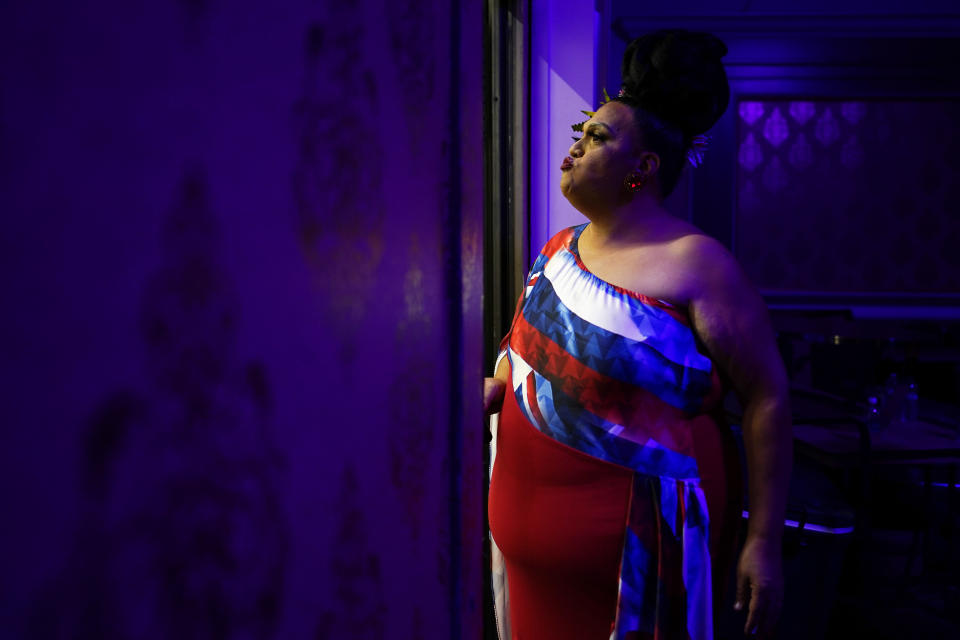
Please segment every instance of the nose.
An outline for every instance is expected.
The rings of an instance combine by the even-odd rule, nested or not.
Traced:
[[[569,155],[574,158],[579,158],[582,154],[582,146],[581,148],[583,137],[577,140],[569,147],[568,152]]]

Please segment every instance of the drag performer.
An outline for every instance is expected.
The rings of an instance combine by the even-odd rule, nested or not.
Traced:
[[[649,34],[631,42],[623,59],[621,93],[592,113],[561,165],[561,192],[590,222],[560,231],[545,245],[532,265],[508,335],[503,339],[494,377],[484,380],[486,412],[500,412],[489,496],[498,625],[502,640],[624,640],[646,638],[712,639],[714,610],[735,564],[737,576],[736,608],[746,608],[746,631],[768,636],[777,620],[782,600],[781,537],[792,454],[787,381],[764,303],[729,252],[718,242],[662,208],[685,166],[703,161],[705,133],[726,110],[730,92],[721,59],[727,47],[713,35],[673,30]],[[733,438],[721,419],[720,404],[727,387],[736,392],[744,408],[743,427],[751,511],[738,561],[736,555],[743,479]]]

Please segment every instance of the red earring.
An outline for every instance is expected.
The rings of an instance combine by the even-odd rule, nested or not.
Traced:
[[[635,172],[628,175],[624,182],[627,189],[632,192],[638,192],[643,186],[645,182],[646,176],[638,172]]]

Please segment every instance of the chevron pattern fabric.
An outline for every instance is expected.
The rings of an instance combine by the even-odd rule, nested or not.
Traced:
[[[634,477],[623,543],[617,611],[611,640],[650,638],[712,639],[711,583],[708,541],[709,520],[688,426],[693,418],[713,408],[721,397],[720,380],[713,362],[701,351],[684,309],[605,282],[585,268],[576,247],[585,224],[563,230],[550,240],[533,264],[510,330],[501,343],[501,356],[510,359],[512,393],[530,425],[549,437],[590,456],[630,469]]]

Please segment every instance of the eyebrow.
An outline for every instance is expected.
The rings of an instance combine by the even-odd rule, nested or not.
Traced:
[[[611,127],[605,123],[598,121],[590,123],[586,128],[584,132],[588,132],[594,128],[599,128],[601,127],[607,130],[610,134],[615,135],[615,130]]]

